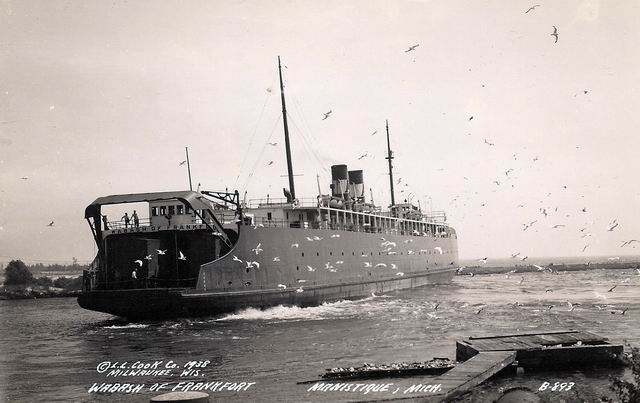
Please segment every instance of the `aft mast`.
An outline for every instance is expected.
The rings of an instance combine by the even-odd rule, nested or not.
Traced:
[[[283,119],[284,128],[285,144],[287,163],[288,174],[289,184],[289,190],[291,194],[291,201],[295,200],[296,196],[295,195],[294,178],[291,155],[287,117],[283,83],[280,60],[280,58],[278,55],[278,64],[280,84]]]
[[[386,123],[387,149],[387,157],[384,158],[388,160],[389,176],[390,182],[391,202],[391,206],[395,206],[394,188],[392,166],[393,153],[390,148],[389,132],[388,119]]]

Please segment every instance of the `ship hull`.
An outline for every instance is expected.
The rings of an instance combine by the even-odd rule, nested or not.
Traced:
[[[308,287],[301,292],[294,288],[273,290],[225,292],[200,292],[196,290],[174,289],[147,289],[92,291],[82,293],[78,298],[78,303],[83,308],[111,314],[133,320],[147,320],[183,317],[216,316],[248,308],[264,309],[278,305],[307,307],[343,300],[355,300],[381,294],[427,286],[436,286],[449,283],[455,274],[455,268],[437,270],[400,278],[357,283]]]
[[[371,232],[339,231],[328,229],[297,229],[277,227],[245,227],[240,232],[236,243],[231,251],[218,259],[201,266],[196,286],[192,288],[97,290],[83,292],[78,298],[79,305],[85,308],[135,320],[178,317],[218,315],[252,307],[262,309],[278,305],[315,306],[327,302],[365,298],[375,293],[379,294],[425,286],[449,283],[455,273],[458,252],[455,232],[446,236],[427,236]]]

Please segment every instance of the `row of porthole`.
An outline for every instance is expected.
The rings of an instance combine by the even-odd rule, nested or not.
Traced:
[[[428,254],[431,255],[432,253],[431,251],[427,252],[421,252],[420,251],[412,253],[418,255]],[[453,253],[453,251],[444,251],[443,254],[449,254]],[[302,252],[301,251],[301,256],[304,257],[306,253]],[[329,256],[333,256],[332,250],[331,252],[330,250],[329,255]],[[320,256],[319,252],[315,252],[317,256]],[[370,252],[369,256],[373,256],[373,252]],[[344,256],[344,252],[341,252],[341,256]],[[355,256],[355,252],[352,252],[352,256]],[[362,252],[361,255],[366,255],[365,252]],[[382,252],[379,252],[379,256],[382,255]],[[403,251],[398,254],[403,255]]]

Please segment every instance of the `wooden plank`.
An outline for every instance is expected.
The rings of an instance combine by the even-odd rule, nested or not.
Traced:
[[[506,352],[482,352],[444,374],[434,379],[433,383],[449,384],[449,380],[458,380],[462,383],[455,384],[443,391],[440,396],[444,395],[447,400],[464,393],[488,379],[514,362],[516,354],[513,350]]]
[[[506,337],[517,337],[526,336],[545,335],[565,333],[579,333],[583,331],[570,329],[570,330],[547,331],[545,332],[526,333],[514,334],[501,335],[483,336],[473,336],[469,337],[469,340],[496,339]]]

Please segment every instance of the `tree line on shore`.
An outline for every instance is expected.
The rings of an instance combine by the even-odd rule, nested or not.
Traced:
[[[47,270],[63,271],[68,270],[82,270],[87,267],[78,265],[76,260],[72,266],[64,265],[49,265],[37,264],[33,266],[27,266],[22,260],[11,260],[4,269],[4,283],[3,292],[8,293],[24,292],[28,291],[31,292],[36,288],[46,292],[53,291],[64,292],[68,293],[73,292],[80,291],[82,287],[82,276],[72,277],[63,276],[53,279],[46,276],[35,277],[31,271],[41,272]]]

